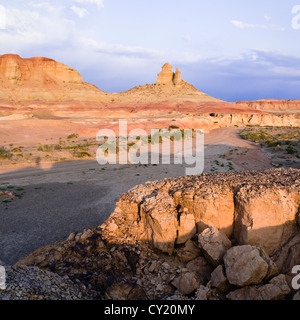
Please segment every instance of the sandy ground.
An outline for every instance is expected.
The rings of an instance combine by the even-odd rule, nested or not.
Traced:
[[[13,264],[27,254],[44,245],[67,238],[71,232],[79,232],[104,222],[114,210],[116,202],[121,194],[138,184],[159,179],[185,175],[185,167],[181,165],[109,165],[101,166],[94,160],[66,162],[52,164],[42,163],[38,166],[25,168],[2,168],[0,175],[0,187],[11,186],[12,190],[20,188],[22,196],[9,203],[0,202],[0,259],[6,263]],[[205,165],[204,172],[210,173],[227,171],[231,170],[266,169],[271,168],[270,162],[256,144],[242,139],[238,136],[242,128],[223,128],[214,130],[209,133],[205,134]]]

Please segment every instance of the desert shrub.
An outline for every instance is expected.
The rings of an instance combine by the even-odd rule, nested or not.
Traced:
[[[87,152],[82,152],[75,150],[74,149],[73,156],[78,158],[91,157],[91,156],[92,155]]]
[[[275,141],[267,140],[266,142],[269,148],[270,147],[275,147],[283,145],[282,144],[282,142],[280,141]]]
[[[77,138],[80,136],[78,134],[74,133],[70,135],[66,138],[70,140],[71,139]]]
[[[6,148],[0,147],[0,159],[9,159],[13,156],[12,155],[10,151],[5,149]]]
[[[59,144],[57,145],[56,146],[55,144],[54,149],[59,151],[63,149],[62,148]]]
[[[43,152],[49,152],[53,151],[53,145],[44,145],[42,146],[38,146],[40,147],[36,150]]]
[[[287,153],[292,155],[297,153],[297,150],[291,145],[289,145],[286,149]]]

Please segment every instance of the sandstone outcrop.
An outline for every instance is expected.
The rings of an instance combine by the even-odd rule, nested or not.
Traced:
[[[249,107],[253,109],[266,111],[287,112],[287,113],[292,112],[299,112],[300,110],[300,100],[289,100],[269,99],[262,99],[264,100],[248,101],[242,101],[236,102],[237,104]]]
[[[42,57],[37,57],[25,59],[15,54],[8,54],[0,56],[0,98],[8,100],[12,100],[16,102],[24,100],[62,101],[73,100],[93,100],[104,93],[94,86],[82,81],[82,76],[75,70],[62,63],[57,62],[51,59]]]
[[[181,76],[181,72],[177,66],[176,71],[177,72],[173,73],[172,68],[172,66],[168,63],[167,63],[163,65],[162,70],[158,75],[156,83],[156,85],[172,85],[176,86],[181,84],[182,82]]]
[[[153,102],[174,100],[218,101],[218,100],[203,93],[190,84],[181,80],[181,73],[177,67],[175,74],[172,70],[172,66],[167,63],[162,67],[162,71],[158,74],[157,84],[149,84],[138,86],[126,91],[118,93],[107,93],[102,91],[94,85],[82,81],[82,77],[79,72],[64,64],[48,58],[43,57],[23,58],[15,54],[0,55],[0,99],[7,103],[11,101],[18,104],[19,107],[28,101],[43,103],[43,108],[48,109],[48,103],[55,102],[67,102],[72,101],[73,105],[88,106],[90,102],[114,103],[117,102]]]
[[[174,85],[177,85],[181,83],[182,81],[181,76],[181,72],[177,66],[176,70],[173,80]]]
[[[233,300],[259,300],[292,299],[297,296],[291,285],[291,269],[296,263],[300,264],[298,213],[299,214],[300,171],[295,169],[274,169],[265,171],[206,175],[172,178],[151,182],[137,186],[122,196],[117,204],[116,210],[104,224],[80,234],[73,234],[66,240],[39,249],[18,262],[15,266],[28,265],[50,270],[62,276],[68,275],[74,282],[82,279],[105,299],[184,299],[188,298],[206,300],[224,299]],[[267,239],[253,237],[250,244],[240,243],[240,234],[234,233],[235,225],[244,214],[236,205],[240,196],[251,198],[267,196],[272,196],[272,189],[275,196],[282,195],[282,202],[286,201],[287,194],[294,197],[290,205],[296,208],[293,222],[286,225],[289,230],[290,239],[278,237],[278,233],[265,233],[267,238],[273,237],[272,244],[276,243],[276,248],[267,253],[263,248]],[[226,226],[233,225],[226,237],[216,226],[201,222],[201,214],[195,215],[199,208],[194,201],[196,195],[208,200],[228,193],[232,193],[233,209],[232,216],[228,216]],[[191,212],[195,217],[195,225],[200,227],[195,235],[190,232],[185,244],[177,243],[178,232],[180,228],[180,213]],[[260,216],[272,220],[273,216],[262,206]],[[211,252],[222,253],[212,260]],[[249,207],[249,217],[255,207]],[[259,232],[259,220],[255,227]],[[170,223],[170,233],[166,228]],[[201,240],[199,245],[198,241],[199,235]]]
[[[172,70],[172,66],[168,63],[167,63],[163,65],[162,70],[158,75],[156,83],[158,85],[168,85],[173,84],[173,79],[174,75]]]
[[[262,173],[247,173],[221,174],[214,176],[206,175],[172,179],[150,183],[145,186],[138,186],[122,196],[117,204],[117,210],[131,215],[137,224],[137,230],[143,230],[143,233],[139,232],[138,239],[149,241],[155,247],[165,252],[172,253],[181,227],[179,223],[181,213],[180,208],[185,208],[188,212],[193,214],[198,232],[201,232],[208,227],[214,226],[235,240],[237,244],[247,244],[260,246],[269,254],[273,254],[275,250],[283,245],[297,230],[297,224],[296,219],[300,201],[298,170],[286,171],[290,174],[284,173],[284,185],[280,178],[280,171],[273,170],[270,174]],[[161,230],[165,230],[167,220],[169,225],[168,232],[162,233]],[[137,231],[132,230],[135,235]]]

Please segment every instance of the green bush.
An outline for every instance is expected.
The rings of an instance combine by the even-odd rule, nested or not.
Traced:
[[[10,151],[5,149],[2,147],[0,147],[0,159],[9,159],[13,156],[12,155]]]
[[[78,136],[80,135],[74,133],[70,135],[66,138],[68,139],[72,139],[80,137]]]
[[[292,155],[297,153],[297,151],[293,146],[289,145],[286,149],[287,153]]]

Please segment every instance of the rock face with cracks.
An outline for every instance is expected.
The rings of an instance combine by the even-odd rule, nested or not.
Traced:
[[[297,299],[297,293],[292,287],[292,269],[295,264],[300,264],[299,238],[300,170],[292,169],[273,169],[266,171],[217,174],[171,178],[139,185],[122,195],[113,214],[103,225],[86,231],[82,234],[71,234],[68,239],[39,249],[18,262],[15,267],[26,265],[48,270],[61,276],[68,276],[72,281],[85,283],[94,292],[103,299],[192,299],[264,300]],[[216,217],[210,217],[209,212],[215,212],[220,218],[220,224],[214,225]],[[280,208],[284,209],[280,217],[275,204]],[[222,212],[222,196],[227,207]],[[270,199],[270,207],[261,205]],[[252,199],[258,199],[257,207]],[[186,217],[193,214],[194,220]]]

